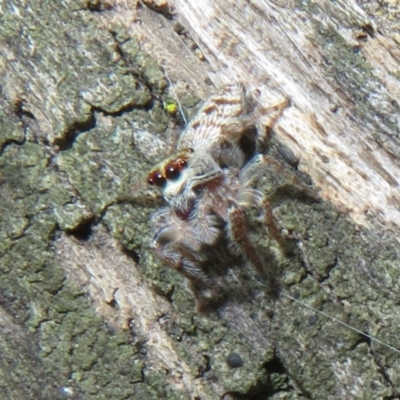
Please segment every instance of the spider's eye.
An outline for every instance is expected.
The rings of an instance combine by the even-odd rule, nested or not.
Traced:
[[[178,168],[180,167],[175,165],[171,165],[166,168],[166,175],[167,179],[172,180],[176,180],[179,178],[181,170]]]
[[[158,171],[155,172],[149,175],[148,179],[148,183],[151,185],[155,185],[161,187],[165,186],[166,182],[166,180],[164,176]]]
[[[179,179],[182,170],[187,167],[188,164],[186,160],[181,158],[176,160],[175,160],[166,167],[165,171],[165,175],[167,179],[171,180],[175,180]]]

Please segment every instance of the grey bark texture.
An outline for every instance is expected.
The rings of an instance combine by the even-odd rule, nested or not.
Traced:
[[[13,399],[400,399],[399,225],[400,43],[397,2],[256,0],[216,1],[77,1],[52,2],[0,1],[0,202],[0,398]],[[174,137],[183,124],[181,116],[174,113],[178,102],[189,119],[208,94],[234,81],[244,83],[260,103],[271,106],[287,99],[291,102],[271,128],[265,152],[276,160],[256,185],[269,196],[280,228],[294,248],[284,255],[254,212],[249,213],[249,233],[266,260],[266,268],[274,280],[263,280],[245,260],[231,260],[225,279],[226,302],[205,311],[199,310],[195,295],[182,276],[161,264],[150,252],[148,218],[163,201],[145,186],[146,173],[158,160],[154,154],[144,154],[134,132],[149,132],[167,143],[165,154],[173,148]]]

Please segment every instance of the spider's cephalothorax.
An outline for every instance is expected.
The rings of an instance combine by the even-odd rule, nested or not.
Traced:
[[[208,99],[180,136],[176,153],[155,166],[148,175],[148,182],[161,188],[167,205],[152,215],[151,222],[155,232],[150,246],[161,259],[193,281],[208,284],[209,278],[204,268],[204,249],[212,247],[224,236],[230,248],[242,254],[250,260],[261,274],[263,270],[262,261],[248,237],[245,225],[244,210],[249,207],[265,208],[268,204],[262,193],[252,187],[253,180],[259,175],[266,158],[255,151],[251,154],[242,147],[243,138],[247,136],[256,144],[260,137],[250,137],[249,132],[254,132],[260,117],[266,111],[260,107],[249,113],[247,109],[248,102],[242,85],[231,85]],[[276,233],[277,229],[272,229],[272,234]]]

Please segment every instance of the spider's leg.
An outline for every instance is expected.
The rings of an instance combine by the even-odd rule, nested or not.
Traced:
[[[252,263],[260,275],[265,276],[265,270],[261,259],[255,247],[249,238],[247,234],[246,225],[246,219],[243,210],[235,206],[231,206],[228,212],[228,234],[233,242],[237,245],[242,254]]]
[[[275,218],[273,214],[271,205],[269,201],[268,201],[265,197],[263,201],[264,217],[264,223],[268,228],[269,232],[273,238],[277,241],[282,248],[285,248],[287,240],[284,239],[276,222]]]
[[[272,211],[272,207],[268,199],[264,198],[263,203],[263,208],[264,212],[263,221],[264,225],[267,226],[268,230],[270,234],[279,245],[281,250],[284,254],[289,255],[294,252],[294,247],[293,238],[289,236],[282,234],[279,228],[275,217]]]
[[[289,104],[289,100],[285,99],[285,100],[272,106],[267,107],[259,106],[252,112],[246,115],[229,119],[225,122],[221,128],[222,136],[231,141],[236,142],[243,134],[243,133],[257,127],[258,133],[257,143],[261,143],[267,140],[267,129],[260,129],[260,119],[265,116],[272,114],[267,124],[268,128],[272,128],[280,117]]]
[[[266,142],[268,141],[269,137],[269,133],[276,123],[281,116],[284,110],[290,105],[290,101],[286,98],[285,100],[273,106],[267,107],[263,107],[261,106],[249,116],[251,116],[257,112],[258,118],[263,117],[267,115],[272,115],[269,119],[266,124],[261,125],[256,123],[258,133],[257,144],[257,149]]]

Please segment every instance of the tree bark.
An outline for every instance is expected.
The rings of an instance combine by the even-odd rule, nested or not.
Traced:
[[[373,2],[217,1],[172,0],[137,2],[66,1],[59,4],[5,0],[0,11],[1,152],[0,161],[0,195],[2,214],[0,221],[0,322],[2,362],[0,384],[2,398],[25,399],[152,399],[267,399],[399,398],[400,378],[398,282],[399,172],[399,40],[394,9]],[[288,98],[290,104],[272,126],[265,152],[275,160],[257,185],[269,197],[280,228],[294,248],[285,255],[253,213],[249,213],[249,230],[274,280],[264,280],[243,260],[233,260],[224,278],[227,301],[205,312],[197,309],[196,296],[182,276],[162,265],[149,250],[148,217],[163,201],[145,187],[145,174],[158,160],[154,154],[144,154],[133,133],[147,130],[173,148],[175,132],[183,125],[181,115],[170,112],[178,102],[189,119],[202,99],[227,84],[241,81],[263,106],[274,105]]]

